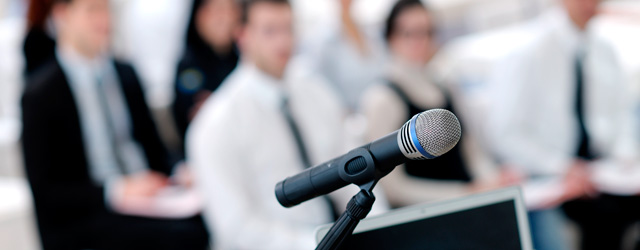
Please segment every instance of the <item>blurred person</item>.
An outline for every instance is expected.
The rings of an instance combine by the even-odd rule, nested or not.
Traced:
[[[174,89],[175,93],[175,99],[172,107],[174,118],[183,142],[188,125],[208,96],[213,93],[236,66],[239,58],[239,54],[233,39],[234,32],[236,32],[239,24],[239,12],[236,0],[194,0],[187,31],[186,48],[183,56],[179,63]]]
[[[621,249],[622,238],[626,229],[640,218],[640,205],[638,181],[638,169],[636,137],[628,86],[623,78],[622,70],[610,45],[590,31],[589,22],[598,12],[599,0],[561,0],[562,7],[550,10],[528,26],[534,37],[506,59],[496,70],[493,84],[498,88],[492,128],[497,153],[527,179],[524,185],[524,193],[528,208],[535,249],[568,249],[560,205],[566,215],[578,224],[581,233],[580,244],[581,249]]]
[[[23,52],[25,60],[25,73],[27,76],[37,71],[43,65],[52,60],[53,60],[55,48],[54,32],[50,26],[50,20],[51,8],[54,0],[30,0],[27,15],[27,33],[23,42]]]
[[[213,232],[214,242],[219,249],[308,249],[314,247],[314,232],[316,227],[322,224],[332,222],[333,200],[338,208],[344,209],[350,197],[356,194],[357,190],[345,189],[346,195],[341,197],[337,191],[331,198],[325,197],[311,200],[292,208],[284,208],[277,201],[273,191],[276,183],[311,166],[333,158],[344,152],[342,119],[345,112],[338,99],[324,82],[297,63],[290,60],[294,46],[293,15],[290,3],[285,0],[252,0],[243,2],[241,13],[242,26],[237,39],[242,56],[240,64],[223,83],[217,93],[206,101],[189,129],[187,137],[187,161],[193,167],[196,178],[196,184],[206,196],[205,218],[208,226]],[[379,197],[374,209],[385,203]]]
[[[109,0],[54,0],[52,7],[52,17],[57,33],[57,43],[53,59],[30,77],[22,98],[23,150],[26,172],[32,191],[43,249],[205,249],[208,243],[208,234],[200,217],[162,219],[125,215],[119,211],[134,208],[147,209],[155,205],[145,198],[152,197],[168,186],[171,169],[166,151],[159,137],[144,98],[140,83],[133,68],[126,64],[114,61],[109,55],[108,50],[111,27]],[[144,204],[131,204],[142,200]]]
[[[453,96],[446,87],[434,82],[427,70],[427,65],[437,49],[434,31],[434,20],[427,8],[420,0],[400,0],[393,7],[387,19],[385,27],[385,35],[390,53],[390,60],[386,72],[386,82],[371,87],[364,95],[362,102],[362,110],[367,119],[367,136],[369,140],[383,136],[395,130],[416,114],[429,109],[440,108],[449,110],[455,113]],[[465,132],[457,146],[447,153],[437,158],[426,161],[409,161],[381,181],[389,201],[395,206],[405,206],[433,200],[449,198],[466,194],[488,185],[496,180],[496,172],[488,158],[475,142],[470,133]]]
[[[340,4],[340,20],[339,27],[332,29],[328,32],[328,37],[319,39],[324,41],[318,45],[318,54],[317,58],[318,62],[319,72],[324,75],[342,100],[342,101],[351,112],[356,112],[363,93],[372,83],[379,81],[383,78],[383,72],[385,55],[381,37],[368,34],[365,29],[355,22],[352,16],[353,4],[354,0],[339,0]]]

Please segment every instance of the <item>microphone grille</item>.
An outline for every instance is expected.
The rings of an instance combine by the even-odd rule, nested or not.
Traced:
[[[416,135],[420,144],[425,151],[435,157],[441,156],[452,149],[458,142],[461,136],[461,126],[457,117],[450,111],[442,109],[432,109],[418,114],[416,118]]]

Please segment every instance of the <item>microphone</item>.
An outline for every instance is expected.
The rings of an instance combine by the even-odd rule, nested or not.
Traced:
[[[409,160],[422,160],[431,159],[443,155],[454,147],[458,142],[461,136],[461,127],[456,115],[444,109],[433,109],[415,115],[398,130],[388,135],[370,143],[352,150],[346,154],[329,161],[313,167],[295,175],[291,176],[276,184],[275,192],[278,202],[285,207],[291,207],[321,195],[327,194],[350,184],[362,185],[371,182],[376,181],[390,173],[395,167]]]

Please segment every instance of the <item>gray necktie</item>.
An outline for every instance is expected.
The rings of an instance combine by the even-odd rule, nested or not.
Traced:
[[[107,129],[108,136],[115,161],[120,173],[125,175],[129,173],[128,172],[124,161],[120,155],[118,149],[118,138],[114,123],[112,114],[111,110],[107,96],[106,96],[108,92],[103,80],[101,77],[97,77],[98,97],[102,111],[104,116]]]

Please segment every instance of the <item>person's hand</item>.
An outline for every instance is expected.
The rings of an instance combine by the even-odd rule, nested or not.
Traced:
[[[191,170],[186,163],[181,163],[176,169],[174,172],[173,176],[171,178],[174,182],[174,183],[184,187],[192,187],[194,182],[194,177]]]
[[[596,192],[594,187],[590,180],[590,175],[587,169],[587,162],[580,160],[576,160],[567,173],[564,179],[564,187],[563,200],[567,201],[579,198],[592,197],[596,196],[597,192]]]
[[[150,197],[155,195],[159,191],[168,185],[169,181],[166,176],[157,172],[149,171],[143,173],[137,174],[130,176],[126,176],[122,181],[122,194],[125,199],[129,198]]]
[[[116,181],[114,186],[109,186],[108,195],[108,206],[115,211],[119,213],[130,214],[138,214],[147,212],[153,210],[155,198],[159,191],[168,186],[168,178],[159,172],[148,171],[132,175],[122,177]]]
[[[504,187],[505,186],[511,186],[521,184],[524,180],[525,179],[524,174],[510,167],[503,167],[499,175],[499,185]]]
[[[471,184],[471,191],[473,192],[486,191],[505,187],[517,185],[521,183],[524,179],[524,175],[510,167],[501,167],[500,173],[498,174],[497,178],[490,180],[492,181],[481,182],[475,182]]]

